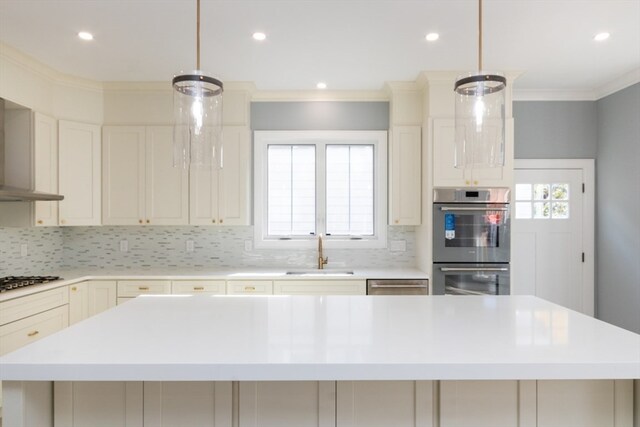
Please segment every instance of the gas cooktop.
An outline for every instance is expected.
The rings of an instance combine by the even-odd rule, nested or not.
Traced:
[[[63,278],[56,276],[8,276],[0,278],[0,292],[5,292],[9,290],[18,289],[27,286],[46,283],[57,280],[61,280]]]

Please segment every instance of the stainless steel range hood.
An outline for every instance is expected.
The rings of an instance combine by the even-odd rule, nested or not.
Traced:
[[[9,160],[5,156],[5,100],[0,97],[0,202],[35,201],[54,201],[63,200],[63,196],[55,194],[45,193],[27,188],[22,188],[4,184],[8,181],[5,176],[5,162]]]

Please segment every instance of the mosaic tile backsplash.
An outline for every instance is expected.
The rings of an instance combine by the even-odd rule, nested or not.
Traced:
[[[0,275],[19,274],[44,274],[48,270],[60,267],[69,268],[112,268],[116,269],[166,267],[225,268],[242,267],[283,267],[312,268],[316,265],[316,250],[285,250],[259,249],[245,250],[245,241],[253,241],[253,227],[148,226],[144,227],[122,227],[102,226],[98,227],[36,228],[0,228]],[[413,227],[389,226],[387,240],[402,240],[406,241],[406,251],[391,251],[387,249],[328,249],[324,252],[330,259],[329,267],[415,267],[415,233]],[[25,258],[20,256],[20,244],[28,243],[29,253]],[[188,253],[185,246],[188,240],[194,241],[194,251]],[[120,243],[127,240],[128,252],[120,252]]]
[[[0,277],[11,275],[45,275],[57,269],[62,265],[63,255],[63,232],[62,228],[52,227],[10,228],[0,227]]]

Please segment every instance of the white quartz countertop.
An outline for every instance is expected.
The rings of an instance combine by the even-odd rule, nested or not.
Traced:
[[[87,280],[254,280],[354,280],[377,279],[428,279],[428,274],[416,268],[327,268],[323,271],[302,267],[283,267],[281,268],[234,268],[211,270],[213,269],[183,268],[145,268],[120,270],[114,269],[90,269],[82,270],[72,269],[68,270],[48,271],[45,275],[60,276],[62,280],[39,285],[35,285],[9,291],[0,294],[0,302]],[[287,272],[295,272],[307,274],[287,274]],[[354,274],[343,274],[348,271]]]
[[[135,381],[176,380],[310,380],[533,379],[640,379],[640,335],[622,329],[532,296],[471,297],[467,296],[187,296],[141,296],[0,358],[0,380],[130,380]]]

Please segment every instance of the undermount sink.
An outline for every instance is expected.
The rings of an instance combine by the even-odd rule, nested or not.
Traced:
[[[286,274],[289,275],[312,276],[346,276],[355,274],[352,270],[346,270],[324,269],[309,269],[305,270],[295,270],[287,271]]]

